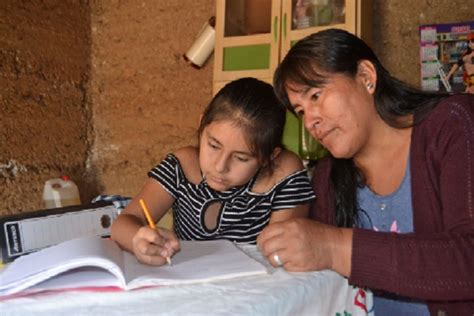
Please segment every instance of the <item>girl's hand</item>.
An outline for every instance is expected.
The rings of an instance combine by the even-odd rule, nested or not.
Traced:
[[[167,258],[171,258],[174,254],[180,250],[180,246],[179,241],[175,235],[170,231],[166,229],[160,228],[153,229],[147,226],[143,226],[136,233],[132,240],[133,246],[133,252],[139,261],[145,264],[159,266],[167,263]]]
[[[347,229],[339,228],[308,219],[297,218],[271,224],[264,229],[257,239],[257,244],[263,255],[267,257],[270,263],[275,266],[278,266],[274,259],[276,254],[287,271],[316,271],[326,269],[331,269],[345,276],[349,276],[350,272],[352,239],[352,229]]]

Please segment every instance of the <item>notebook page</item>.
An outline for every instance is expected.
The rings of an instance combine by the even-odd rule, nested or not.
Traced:
[[[262,264],[250,257],[228,240],[212,240],[208,241],[180,241],[182,250],[173,257],[171,266],[165,265],[157,267],[144,265],[139,263],[134,256],[128,253],[124,253],[125,270],[126,272],[125,277],[129,284],[128,288],[135,288],[143,286],[162,285],[167,285],[202,282],[239,277],[244,276],[262,274],[266,274],[267,270]]]
[[[71,240],[21,257],[17,259],[0,272],[0,293],[2,295],[15,293],[53,277],[58,274],[81,266],[93,264],[104,266],[112,273],[119,276],[122,264],[121,259],[121,250],[112,241],[98,237],[93,236]],[[74,283],[69,285],[73,287]]]

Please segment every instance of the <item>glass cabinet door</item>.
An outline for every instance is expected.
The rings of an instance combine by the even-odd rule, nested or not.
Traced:
[[[292,15],[291,28],[292,30],[301,29],[312,27],[324,26],[341,24],[345,24],[346,14],[345,16],[346,6],[345,0],[292,0]]]
[[[224,37],[241,36],[260,34],[271,33],[271,9],[272,5],[271,0],[225,0],[225,7]]]
[[[294,43],[308,35],[321,30],[329,28],[337,28],[344,29],[352,33],[356,34],[357,30],[356,23],[356,5],[363,0],[283,0],[282,5],[282,33],[281,58],[283,58]]]
[[[273,76],[273,72],[278,64],[279,52],[281,0],[216,0],[216,38],[214,70],[214,80],[229,81],[245,76],[250,76],[267,80]]]

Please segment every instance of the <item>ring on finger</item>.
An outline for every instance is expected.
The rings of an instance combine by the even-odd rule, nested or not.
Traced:
[[[278,254],[279,253],[275,253],[273,256],[273,259],[277,266],[282,266],[283,264],[283,263],[280,258]]]

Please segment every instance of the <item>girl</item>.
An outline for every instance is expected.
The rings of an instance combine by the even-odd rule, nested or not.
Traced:
[[[310,202],[315,197],[300,159],[294,154],[283,149],[281,142],[285,120],[285,109],[277,99],[270,84],[251,78],[243,78],[227,84],[213,99],[203,114],[198,131],[199,147],[187,147],[176,150],[148,173],[149,178],[140,192],[124,210],[112,226],[112,238],[123,248],[134,253],[141,262],[153,265],[161,265],[179,249],[179,239],[193,240],[226,239],[241,243],[255,243],[258,235],[267,224],[295,217],[307,217]],[[154,230],[148,227],[139,203],[140,198],[145,201],[154,220],[159,220],[172,206],[174,218],[174,233],[161,228]]]

